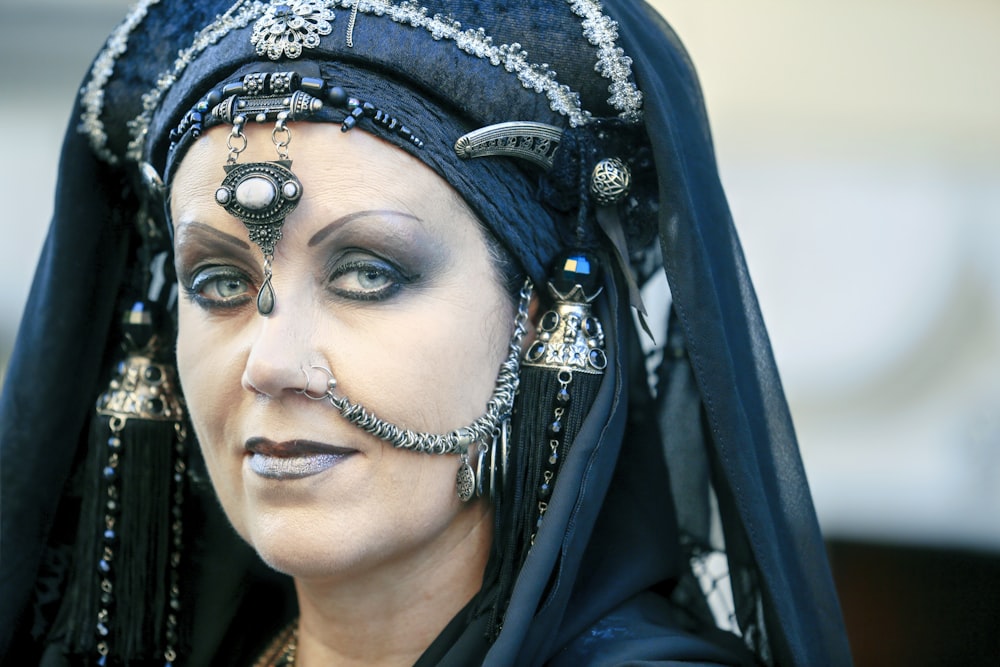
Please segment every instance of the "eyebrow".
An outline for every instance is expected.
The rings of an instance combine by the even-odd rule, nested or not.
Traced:
[[[420,218],[412,214],[400,211],[388,209],[382,210],[365,210],[352,213],[339,217],[319,230],[312,236],[308,242],[308,247],[312,247],[318,244],[338,227],[355,220],[367,217],[375,217],[388,216],[408,218],[420,222]]]
[[[249,244],[241,239],[203,223],[194,221],[183,222],[178,225],[178,232],[183,228],[191,228],[207,234],[217,239],[225,242],[242,249],[249,250],[250,248]]]

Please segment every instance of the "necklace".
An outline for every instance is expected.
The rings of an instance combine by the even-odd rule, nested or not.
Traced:
[[[296,618],[278,633],[258,660],[254,663],[254,667],[295,667],[296,661],[298,626],[298,619]]]

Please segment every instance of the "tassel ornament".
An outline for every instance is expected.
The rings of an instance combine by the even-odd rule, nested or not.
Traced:
[[[591,305],[601,292],[599,264],[590,254],[571,251],[559,259],[547,286],[554,305],[540,318],[536,340],[527,349],[521,365],[521,378],[512,421],[511,472],[502,501],[497,508],[497,529],[504,538],[497,557],[497,592],[491,623],[494,634],[498,633],[516,576],[529,552],[543,523],[560,468],[596,397],[607,362],[603,326],[593,314]]]
[[[186,439],[185,414],[173,365],[163,362],[149,313],[141,302],[124,316],[125,354],[106,390],[98,399],[91,429],[88,479],[80,515],[75,565],[56,627],[74,653],[94,655],[97,666],[156,660],[170,667],[176,659],[180,637],[179,613],[181,605],[180,567],[183,542],[183,505],[186,493]]]

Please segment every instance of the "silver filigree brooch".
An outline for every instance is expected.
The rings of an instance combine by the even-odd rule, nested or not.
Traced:
[[[254,26],[251,39],[259,56],[267,55],[271,60],[279,60],[282,56],[292,59],[299,57],[304,49],[319,47],[321,37],[332,32],[331,22],[335,20],[335,15],[328,2],[316,0],[292,0],[288,2],[272,2]]]

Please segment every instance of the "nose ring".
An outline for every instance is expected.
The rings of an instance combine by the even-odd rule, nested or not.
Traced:
[[[330,370],[324,366],[312,365],[308,368],[319,370],[327,374],[326,390],[323,394],[317,395],[310,393],[310,374],[304,365],[299,367],[305,376],[306,381],[304,388],[300,390],[296,390],[296,393],[303,395],[310,399],[315,401],[328,399],[333,396],[333,391],[336,387],[337,383],[335,378]]]

